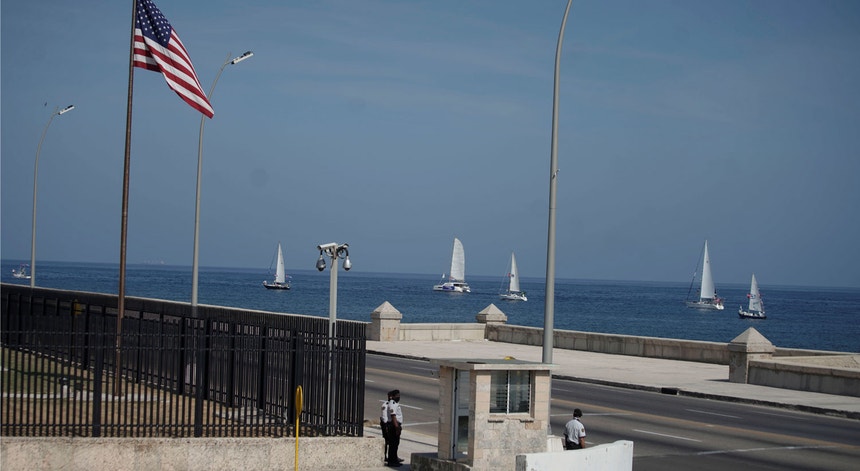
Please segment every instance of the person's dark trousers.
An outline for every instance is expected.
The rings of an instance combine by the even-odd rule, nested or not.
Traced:
[[[391,439],[388,448],[388,458],[387,462],[390,464],[399,464],[399,457],[398,452],[402,428],[399,426],[395,427],[391,426],[389,430],[389,435]]]
[[[381,429],[385,444],[384,451],[384,461],[386,462],[388,461],[389,451],[391,439],[390,424],[383,422],[381,425]]]

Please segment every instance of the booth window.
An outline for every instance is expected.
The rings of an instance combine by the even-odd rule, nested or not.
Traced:
[[[491,396],[490,413],[530,413],[531,371],[502,371],[493,371],[491,377]]]

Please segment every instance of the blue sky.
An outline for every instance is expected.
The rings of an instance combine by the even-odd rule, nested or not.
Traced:
[[[355,271],[427,273],[431,283],[448,270],[453,236],[464,241],[468,275],[502,276],[513,249],[522,276],[542,278],[545,274],[554,50],[566,1],[180,1],[156,0],[190,52],[204,89],[208,91],[224,59],[252,49],[255,57],[224,70],[212,99],[216,117],[205,124],[200,255],[200,265],[268,269],[278,240],[284,245],[287,271],[314,267],[317,243],[348,242]],[[567,24],[562,61],[558,148],[557,277],[655,281],[688,281],[707,237],[716,283],[747,283],[753,271],[762,285],[775,284],[860,287],[860,186],[860,3],[853,1],[615,1],[575,1]],[[37,259],[118,263],[131,1],[6,0],[2,4],[2,259],[29,259],[34,157],[39,139],[54,107],[75,104],[76,110],[53,119],[39,157]],[[127,262],[159,262],[191,266],[199,115],[169,90],[159,73],[135,69]]]

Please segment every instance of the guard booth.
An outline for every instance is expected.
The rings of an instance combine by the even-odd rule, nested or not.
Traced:
[[[438,460],[448,462],[450,468],[451,462],[464,464],[463,469],[515,469],[517,454],[547,452],[549,424],[550,376],[553,365],[510,359],[446,359],[432,361],[439,369],[440,399],[438,441]]]

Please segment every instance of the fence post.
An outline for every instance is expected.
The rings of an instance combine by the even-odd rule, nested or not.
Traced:
[[[94,376],[93,393],[93,418],[92,437],[101,437],[102,413],[102,409],[104,405],[102,398],[103,371],[105,367],[104,360],[104,351],[107,346],[105,343],[105,336],[102,332],[95,335],[101,340],[96,343]]]
[[[266,357],[267,340],[268,332],[268,327],[262,325],[260,332],[261,337],[259,345],[260,350],[259,353],[259,372],[257,390],[257,403],[260,409],[265,404],[266,396],[265,388],[266,382],[266,374],[267,370]]]
[[[188,336],[188,324],[192,321],[188,318],[181,318],[179,323],[180,327],[179,338],[179,354],[177,360],[180,377],[177,383],[177,394],[182,395],[186,394],[186,385],[191,382],[188,369],[191,364],[189,360],[188,344],[187,340]]]
[[[196,377],[194,424],[194,437],[202,437],[203,415],[203,403],[206,397],[208,380],[206,372],[207,366],[209,327],[208,319],[198,319],[196,318],[191,320],[196,324],[194,327],[195,337]]]
[[[236,407],[237,403],[236,397],[241,395],[236,393],[236,365],[238,356],[237,353],[237,339],[240,334],[240,328],[238,323],[230,321],[228,324],[228,331],[230,346],[226,368],[227,390],[226,406],[231,407]]]
[[[304,345],[302,337],[294,330],[291,336],[291,352],[290,375],[289,402],[294,403],[296,398],[295,395],[296,388],[303,385]],[[291,424],[297,420],[294,409],[289,407],[290,415],[289,420]]]

